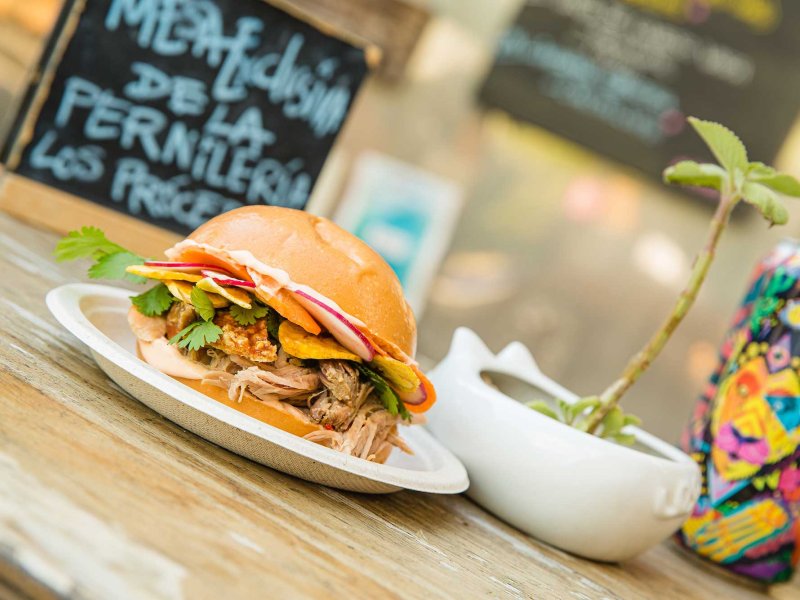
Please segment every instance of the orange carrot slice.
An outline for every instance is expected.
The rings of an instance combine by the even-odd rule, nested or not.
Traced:
[[[425,401],[421,404],[415,405],[405,404],[406,408],[411,412],[416,413],[423,413],[430,409],[436,401],[436,392],[432,384],[422,372],[417,367],[411,366],[419,378],[426,391],[427,396]]]
[[[213,265],[241,279],[248,281],[252,280],[246,268],[237,264],[226,261],[203,250],[192,248],[187,248],[180,253],[180,260],[187,262],[195,262]]]
[[[312,335],[319,335],[322,329],[313,318],[292,295],[287,289],[280,289],[276,294],[271,297],[263,293],[260,289],[256,289],[255,294],[258,299],[272,308],[286,319],[299,326]]]

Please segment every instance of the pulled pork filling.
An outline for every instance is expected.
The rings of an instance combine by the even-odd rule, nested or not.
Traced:
[[[224,331],[217,341],[198,351],[183,350],[189,358],[205,365],[209,370],[203,381],[226,390],[231,400],[240,401],[245,392],[274,407],[323,426],[323,429],[307,434],[305,438],[345,453],[369,460],[386,453],[393,446],[412,453],[396,432],[399,417],[389,413],[375,393],[373,386],[362,379],[357,369],[346,360],[300,360],[286,354],[277,341],[269,337],[266,319],[257,319],[253,325],[239,325],[226,310],[218,310],[213,321]],[[166,328],[168,338],[180,331],[197,318],[193,306],[179,302],[173,305],[166,316]]]

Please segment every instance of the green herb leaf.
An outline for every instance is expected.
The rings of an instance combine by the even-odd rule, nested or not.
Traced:
[[[618,435],[624,425],[624,414],[621,408],[620,409],[617,405],[606,414],[602,421],[603,428],[602,433],[602,437],[614,437]]]
[[[267,316],[267,329],[270,336],[275,340],[279,340],[279,330],[282,320],[279,314],[275,310],[269,309]]]
[[[399,414],[404,420],[410,420],[411,416],[405,406],[399,398],[397,394],[388,384],[381,375],[360,363],[350,363],[354,366],[368,379],[375,389],[376,394],[390,414],[395,416]]]
[[[190,297],[192,305],[194,306],[195,310],[203,320],[209,322],[215,317],[215,310],[211,301],[205,292],[196,286],[193,286]]]
[[[624,417],[624,421],[623,428],[627,426],[639,426],[642,422],[640,418],[634,415],[630,414],[626,414]]]
[[[727,176],[725,170],[717,165],[709,164],[700,164],[693,161],[681,161],[669,167],[664,171],[663,176],[665,183],[689,186],[705,187],[720,190],[723,182]]]
[[[57,261],[65,261],[83,258],[91,258],[98,259],[105,255],[120,252],[127,252],[124,248],[108,240],[101,229],[91,226],[84,226],[78,231],[71,231],[56,244],[54,254]]]
[[[133,297],[130,299],[139,312],[146,316],[159,316],[166,312],[170,307],[177,300],[163,283],[162,283],[141,294]]]
[[[264,317],[268,314],[269,310],[267,307],[253,303],[252,308],[246,309],[235,304],[230,307],[230,314],[239,325],[246,326],[254,324],[256,320]]]
[[[168,341],[169,344],[176,344],[180,347],[196,351],[208,345],[217,341],[222,334],[222,329],[211,321],[195,321],[182,330]]]
[[[748,178],[753,179],[764,177],[770,177],[778,173],[774,168],[761,162],[755,161],[749,164],[747,174]]]
[[[561,421],[560,417],[553,409],[547,401],[541,400],[535,400],[527,403],[527,406],[533,410],[543,415],[553,419],[557,421]]]
[[[746,172],[749,166],[746,148],[737,135],[726,127],[718,123],[703,120],[689,116],[688,121],[704,141],[721,165],[731,174],[738,170]]]
[[[771,189],[776,192],[790,196],[796,197],[800,197],[800,183],[797,179],[790,175],[781,173],[776,173],[769,176],[753,176],[752,180]]]
[[[761,213],[765,219],[773,225],[781,225],[787,223],[789,217],[788,212],[780,202],[775,192],[760,183],[748,182],[743,185],[742,190],[743,199],[757,208]]]
[[[95,264],[90,267],[88,271],[89,277],[95,279],[107,279],[116,280],[125,279],[134,283],[145,283],[148,279],[125,272],[127,267],[133,265],[140,265],[145,260],[141,257],[128,251],[119,251],[110,254],[106,254],[100,257]]]
[[[622,445],[631,446],[636,442],[636,437],[632,434],[627,434],[622,433],[615,435],[613,439],[618,443]]]

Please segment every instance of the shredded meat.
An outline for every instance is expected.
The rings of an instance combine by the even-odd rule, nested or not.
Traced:
[[[322,444],[344,453],[370,460],[384,460],[394,446],[406,452],[412,453],[397,434],[398,417],[390,414],[375,395],[373,387],[361,379],[359,372],[350,362],[341,360],[325,360],[305,362],[292,358],[269,340],[265,319],[258,319],[254,325],[240,326],[227,311],[218,310],[213,322],[224,330],[218,341],[197,352],[184,351],[190,359],[202,362],[210,370],[203,381],[226,390],[232,400],[240,400],[245,392],[278,409],[319,424],[324,428],[307,435],[306,439]],[[168,336],[173,336],[198,318],[191,304],[175,303],[163,321]],[[155,322],[146,324],[155,327]]]
[[[359,409],[365,402],[373,390],[371,385],[362,383],[355,368],[347,362],[338,360],[323,360],[319,362],[320,374],[320,379],[324,389],[309,400],[310,416],[312,420],[323,425],[328,425],[339,431],[346,429],[351,425]]]
[[[240,401],[245,390],[261,400],[278,400],[303,406],[307,403],[307,399],[321,386],[316,370],[297,366],[289,362],[287,355],[280,351],[275,362],[271,364],[258,364],[233,356],[212,356],[212,370],[203,381],[228,390],[229,398]]]
[[[172,305],[166,316],[167,330],[167,335],[170,339],[198,318],[192,305],[182,302],[177,302]]]
[[[213,343],[211,347],[221,350],[227,354],[236,354],[254,362],[263,363],[274,362],[277,358],[277,347],[269,341],[265,319],[258,319],[254,324],[245,326],[239,325],[228,311],[218,311],[214,319],[214,323],[222,328],[223,333],[217,342]]]

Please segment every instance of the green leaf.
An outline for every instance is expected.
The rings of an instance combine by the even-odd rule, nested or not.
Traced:
[[[395,416],[399,414],[404,420],[410,420],[411,416],[404,404],[400,400],[397,394],[388,384],[381,375],[362,364],[358,363],[350,363],[354,366],[368,379],[373,386],[377,395],[389,413]]]
[[[744,145],[735,133],[726,127],[718,123],[703,120],[689,116],[688,121],[704,141],[716,158],[721,166],[725,168],[732,175],[737,169],[745,173],[749,166],[747,153]]]
[[[665,169],[663,176],[665,183],[689,186],[705,187],[720,190],[723,182],[727,176],[726,170],[717,165],[704,163],[700,164],[693,161],[682,161]]]
[[[133,304],[139,312],[146,316],[159,316],[166,312],[170,307],[177,300],[163,283],[162,283],[141,294],[130,298]]]
[[[54,254],[57,261],[66,261],[84,258],[91,258],[98,259],[105,255],[120,252],[127,252],[124,248],[108,240],[101,229],[91,226],[84,226],[78,231],[71,231],[56,244]]]
[[[601,405],[601,399],[597,396],[591,396],[582,398],[575,402],[572,406],[572,410],[576,415],[581,414],[587,409],[590,408],[595,409]]]
[[[754,176],[751,180],[767,187],[776,192],[790,196],[796,197],[800,197],[800,181],[790,175],[781,173],[776,173],[770,176]]]
[[[755,161],[750,163],[747,171],[747,175],[749,179],[764,177],[770,177],[778,173],[773,167],[772,167],[760,162]]]
[[[549,403],[543,400],[535,400],[527,403],[527,406],[533,410],[543,415],[553,419],[557,421],[561,421],[558,414],[552,408]]]
[[[126,267],[134,265],[140,265],[145,259],[135,254],[125,251],[119,251],[110,254],[106,254],[100,257],[95,264],[90,267],[88,271],[89,277],[95,279],[102,279],[119,280],[124,279],[136,283],[144,283],[148,280],[146,278],[131,274],[126,272]]]
[[[789,217],[788,212],[780,202],[775,192],[760,183],[748,182],[743,185],[742,190],[743,199],[757,208],[761,213],[765,219],[774,225],[782,225],[788,222]]]
[[[222,329],[215,324],[209,321],[195,321],[182,330],[168,341],[169,344],[176,344],[180,347],[196,351],[208,345],[217,341],[222,334]]]
[[[253,325],[259,319],[264,317],[268,314],[269,310],[267,307],[253,303],[252,308],[246,309],[235,304],[230,307],[230,314],[238,324],[244,326]]]
[[[631,446],[636,442],[636,437],[632,434],[619,433],[612,438],[618,443],[622,445]]]
[[[602,437],[613,437],[619,434],[624,424],[624,412],[617,406],[616,406],[606,414],[602,421],[603,428],[602,433]]]
[[[627,426],[639,426],[642,422],[640,418],[634,415],[630,414],[625,414],[624,419],[623,428]]]
[[[282,320],[278,313],[274,310],[270,309],[267,315],[267,329],[270,336],[275,340],[279,340],[279,330]]]
[[[205,321],[210,321],[214,318],[215,310],[211,301],[205,292],[196,286],[193,286],[190,297],[191,302],[199,316]]]
[[[571,423],[574,417],[573,416],[571,408],[571,404],[564,400],[560,398],[556,398],[554,399],[559,411],[563,417],[563,421],[567,423]]]

